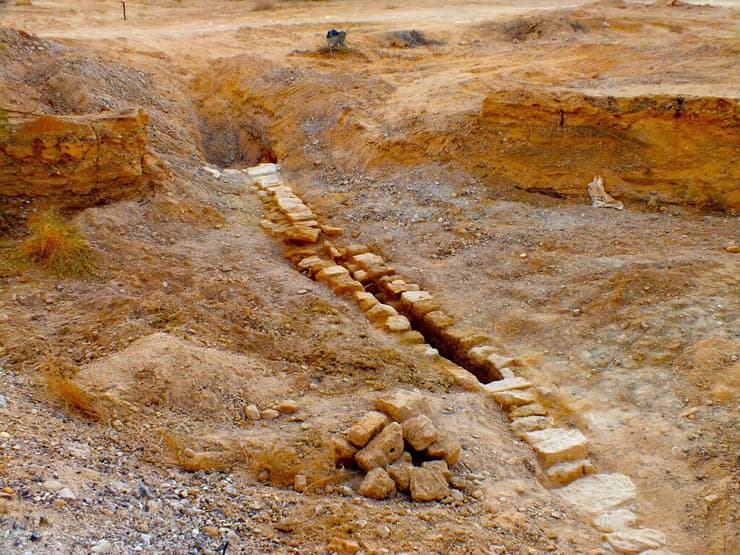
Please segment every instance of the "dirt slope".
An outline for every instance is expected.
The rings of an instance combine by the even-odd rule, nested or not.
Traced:
[[[214,552],[228,540],[228,552],[324,552],[332,538],[356,543],[366,553],[602,553],[604,540],[586,516],[538,483],[534,453],[508,431],[505,417],[490,399],[456,386],[440,368],[370,325],[356,306],[292,270],[276,242],[259,227],[263,208],[255,192],[202,170],[203,163],[241,167],[277,160],[289,180],[324,221],[345,227],[345,239],[367,244],[441,300],[448,314],[487,331],[524,362],[520,372],[537,386],[550,411],[586,433],[598,469],[630,475],[639,490],[633,509],[640,525],[665,531],[672,552],[728,554],[737,550],[737,390],[740,377],[739,255],[725,249],[738,243],[737,102],[740,52],[737,9],[609,1],[570,8],[563,2],[434,3],[421,0],[403,6],[345,2],[276,2],[254,11],[252,2],[127,2],[129,21],[120,21],[120,3],[0,3],[1,25],[28,32],[3,32],[0,103],[5,109],[66,116],[141,107],[148,116],[148,150],[160,161],[147,194],[66,214],[94,246],[98,271],[91,280],[61,280],[11,264],[11,252],[25,232],[15,221],[2,229],[0,300],[1,445],[0,552],[84,553],[108,540],[114,553]],[[420,505],[402,497],[380,503],[355,495],[359,474],[336,472],[327,457],[327,442],[384,394],[398,387],[422,389],[437,411],[440,427],[460,436],[464,456],[453,472],[467,483],[461,503]],[[602,173],[607,190],[625,203],[625,211],[590,208],[585,183]],[[288,398],[298,400],[298,413],[254,422],[243,411],[252,402],[264,410]],[[323,50],[325,30],[350,26],[347,51]],[[392,32],[417,28],[432,43],[412,48]],[[49,200],[29,194],[22,215],[47,207]],[[297,471],[316,483],[307,494],[292,489]],[[68,486],[76,499],[59,497]]]

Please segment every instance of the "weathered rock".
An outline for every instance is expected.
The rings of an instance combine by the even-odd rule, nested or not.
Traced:
[[[631,479],[625,475],[616,473],[609,474],[597,473],[577,480],[555,491],[564,499],[590,513],[600,513],[617,507],[634,499],[636,492],[635,486]]]
[[[402,457],[388,466],[388,475],[395,481],[397,488],[401,491],[408,492],[410,487],[410,473],[413,466],[410,454],[406,451]]]
[[[622,508],[609,511],[600,514],[593,518],[593,523],[601,532],[609,533],[629,529],[636,523],[637,519],[636,514],[627,509]]]
[[[377,435],[360,451],[355,456],[355,460],[362,469],[367,472],[375,468],[386,466],[400,457],[403,453],[404,445],[401,425],[395,421],[388,425]]]
[[[341,227],[328,224],[320,224],[321,231],[327,236],[332,237],[338,237],[344,234],[344,229]]]
[[[358,264],[362,269],[367,270],[372,266],[380,264],[384,264],[383,258],[373,253],[366,252],[356,254],[351,257],[352,261]]]
[[[437,438],[438,433],[436,428],[430,419],[425,414],[421,414],[410,418],[402,422],[402,427],[404,440],[416,451],[421,451],[430,446]]]
[[[401,315],[396,315],[394,316],[390,316],[385,320],[384,327],[386,330],[395,333],[399,333],[411,330],[411,325],[409,321],[405,316]]]
[[[681,555],[675,552],[662,549],[656,549],[658,550],[649,549],[651,550],[644,551],[639,555]]]
[[[537,399],[536,393],[532,389],[524,390],[518,390],[509,390],[493,393],[492,395],[494,399],[502,408],[517,407],[534,403]]]
[[[537,403],[531,403],[531,404],[520,406],[514,409],[510,412],[509,417],[513,419],[515,418],[519,418],[535,416],[547,416],[548,413],[546,409]]]
[[[510,425],[512,430],[516,436],[522,439],[527,432],[554,427],[554,418],[547,416],[528,416],[530,417],[518,418],[512,421]]]
[[[515,364],[515,359],[511,357],[503,356],[496,353],[491,353],[486,359],[486,363],[491,365],[494,369],[501,370],[502,368],[509,367]]]
[[[363,480],[358,489],[359,493],[364,496],[376,499],[385,499],[393,496],[396,492],[396,483],[383,468],[375,468],[370,470]]]
[[[374,411],[370,411],[361,417],[349,430],[347,436],[350,442],[359,448],[363,447],[380,431],[388,424],[390,423],[390,419],[383,413]]]
[[[375,408],[389,416],[397,422],[402,422],[408,419],[421,414],[431,415],[431,409],[427,400],[421,392],[400,389],[393,392],[391,395],[378,398],[375,402]]]
[[[454,320],[444,312],[440,310],[437,310],[426,313],[422,318],[424,328],[437,333],[441,333],[441,331],[454,324]]]
[[[277,410],[273,409],[265,409],[262,413],[262,418],[266,420],[272,420],[277,418],[281,415],[280,414]]]
[[[428,468],[418,467],[413,467],[410,471],[410,488],[411,496],[414,501],[429,501],[440,500],[448,496],[450,492],[447,482],[439,472]]]
[[[345,438],[341,436],[335,435],[330,439],[330,446],[332,457],[336,465],[347,467],[355,467],[355,456],[359,449],[356,447]]]
[[[76,499],[76,495],[74,493],[71,489],[67,487],[63,487],[63,488],[57,491],[57,497],[61,499],[68,500],[72,500]]]
[[[473,364],[481,366],[484,365],[487,359],[490,355],[495,353],[496,349],[493,345],[479,345],[473,347],[468,351],[467,356],[468,358]]]
[[[247,419],[254,421],[261,420],[261,414],[259,409],[255,404],[251,404],[246,406],[244,410],[245,415]]]
[[[648,549],[656,549],[662,547],[666,542],[666,538],[664,534],[658,531],[651,529],[644,528],[638,529],[622,530],[606,534],[605,539],[613,549],[617,552],[630,555],[640,553]]]
[[[379,303],[378,299],[371,293],[364,291],[358,291],[353,294],[353,296],[359,307],[363,311],[367,311]]]
[[[399,336],[398,340],[401,344],[406,345],[419,345],[425,343],[425,339],[423,335],[419,332],[415,330],[409,330],[404,332]]]
[[[279,165],[272,163],[262,163],[258,165],[246,169],[248,175],[253,178],[257,178],[263,176],[274,174],[279,170]]]
[[[277,407],[278,411],[285,414],[290,414],[294,413],[298,410],[299,406],[298,402],[291,399],[287,399],[280,402]]]
[[[415,304],[422,300],[432,299],[432,296],[429,292],[421,290],[415,291],[405,291],[400,294],[400,298],[402,307],[406,310],[410,310]]]
[[[397,311],[392,306],[381,303],[378,303],[366,311],[365,314],[369,321],[375,324],[384,324],[389,317],[398,315]]]
[[[329,553],[336,553],[336,555],[353,555],[359,551],[360,547],[356,541],[342,538],[333,538],[327,543],[326,550]]]
[[[413,303],[411,310],[412,315],[414,318],[421,319],[425,315],[431,312],[439,311],[440,307],[439,303],[436,299],[432,298],[428,298],[424,299],[421,299]]]
[[[524,435],[524,439],[538,455],[544,466],[549,466],[557,463],[585,458],[588,453],[588,441],[578,429],[549,428],[547,429],[530,432]]]
[[[459,443],[448,434],[443,432],[438,432],[437,439],[431,444],[427,448],[425,452],[428,457],[435,458],[443,458],[449,466],[456,464],[459,459],[461,452],[461,447]]]
[[[555,464],[551,466],[544,471],[544,477],[547,485],[554,486],[562,486],[582,477],[593,473],[595,470],[593,465],[589,459],[581,459],[574,461],[568,461]]]
[[[296,244],[312,244],[317,242],[321,231],[315,227],[311,227],[303,225],[292,225],[283,232],[283,240],[289,243]]]
[[[328,283],[340,276],[344,276],[349,277],[349,273],[347,269],[340,265],[334,265],[323,269],[316,274],[315,277],[316,281],[324,283]]]
[[[442,475],[446,482],[449,484],[452,474],[445,460],[435,460],[433,461],[426,461],[422,464],[422,468],[427,468],[436,472]]]
[[[325,262],[323,259],[316,255],[311,255],[300,260],[296,267],[300,271],[304,271],[310,269],[315,263]]]
[[[531,387],[531,383],[520,377],[515,377],[494,381],[489,383],[484,386],[484,390],[488,393],[492,395],[495,393],[515,389],[526,389]]]
[[[89,550],[93,553],[102,555],[109,554],[113,552],[113,546],[110,541],[106,540],[107,539],[103,539],[98,542]]]
[[[294,478],[294,490],[300,492],[304,492],[308,485],[307,477],[303,474],[297,474]]]

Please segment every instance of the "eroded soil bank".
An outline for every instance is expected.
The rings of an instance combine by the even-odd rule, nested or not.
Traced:
[[[507,416],[490,397],[450,379],[450,367],[370,324],[356,304],[294,270],[290,253],[260,226],[267,213],[257,188],[202,167],[241,168],[271,161],[325,226],[343,228],[342,242],[367,246],[406,278],[434,295],[447,315],[486,334],[535,388],[543,409],[587,436],[592,461],[600,473],[625,473],[636,483],[637,497],[626,506],[639,525],[665,532],[669,550],[686,554],[737,552],[737,391],[740,372],[738,277],[738,240],[737,11],[730,8],[609,1],[572,8],[558,2],[517,3],[373,5],[348,1],[252,3],[217,1],[129,3],[128,22],[120,21],[120,6],[86,0],[73,8],[57,2],[7,3],[0,8],[2,32],[0,105],[8,111],[57,116],[82,133],[20,134],[2,169],[2,275],[0,301],[2,550],[11,553],[88,553],[93,547],[114,552],[214,552],[228,540],[230,552],[386,552],[601,553],[608,548],[590,516],[541,484],[536,454],[510,431]],[[423,391],[440,429],[455,435],[462,446],[461,461],[451,468],[461,495],[449,503],[415,503],[403,495],[381,502],[356,495],[360,472],[335,470],[329,454],[331,439],[398,387]],[[15,263],[12,254],[25,233],[24,218],[51,205],[58,206],[94,246],[97,274],[86,280],[58,279]],[[597,174],[625,210],[591,208],[586,185]],[[324,49],[326,29],[350,27],[347,50]],[[120,130],[97,132],[91,123],[114,113],[128,114]],[[48,192],[12,176],[33,175],[50,166]],[[101,175],[97,153],[117,152]],[[251,420],[252,407],[277,418]],[[309,489],[297,488],[296,473],[308,478]],[[54,189],[61,181],[71,185],[61,197]],[[275,410],[295,400],[296,413]]]

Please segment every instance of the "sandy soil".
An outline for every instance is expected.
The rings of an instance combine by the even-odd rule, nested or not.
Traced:
[[[574,2],[356,2],[285,2],[215,1],[127,2],[128,21],[122,22],[120,2],[85,1],[0,3],[0,24],[39,36],[14,52],[3,72],[0,102],[6,108],[53,113],[84,113],[134,105],[151,114],[151,145],[170,170],[151,196],[69,214],[95,248],[99,273],[91,280],[59,280],[37,271],[20,272],[6,261],[25,230],[10,229],[2,239],[0,302],[1,487],[0,552],[84,553],[108,539],[115,553],[213,552],[227,540],[230,552],[323,552],[331,538],[351,539],[370,552],[529,553],[601,553],[607,548],[586,516],[537,483],[533,452],[509,432],[503,415],[490,400],[456,387],[422,357],[373,328],[355,306],[289,268],[278,244],[258,227],[263,210],[257,196],[201,170],[204,164],[241,167],[274,158],[310,206],[440,298],[450,315],[490,331],[507,350],[527,361],[520,372],[538,386],[554,412],[586,433],[597,468],[630,475],[639,489],[634,508],[641,525],[665,531],[672,552],[737,553],[737,442],[740,339],[739,256],[725,249],[740,239],[740,225],[733,211],[639,199],[622,190],[625,211],[590,208],[587,195],[533,193],[495,167],[507,165],[507,139],[479,115],[490,91],[517,87],[607,95],[691,95],[735,99],[740,95],[740,15],[730,1],[698,6],[609,1],[576,7]],[[330,434],[345,428],[382,393],[397,387],[420,387],[439,410],[439,426],[459,434],[465,454],[455,473],[469,482],[459,505],[366,500],[342,488],[357,485],[358,476],[335,473],[322,457]],[[83,393],[58,391],[63,380],[121,373],[128,362],[140,374],[141,389],[125,390],[110,411],[89,410]],[[245,403],[267,408],[288,397],[299,399],[299,417],[251,423],[242,416]],[[221,454],[201,470],[188,473],[181,454],[185,448]],[[323,50],[326,29],[352,26],[346,51]],[[292,490],[292,464],[321,483],[306,495]],[[417,29],[438,43],[411,48],[390,32]],[[540,166],[522,174],[520,182],[548,182]],[[49,479],[72,489],[77,499],[61,501]],[[734,157],[719,169],[740,183]],[[565,148],[552,154],[552,166],[573,155]],[[259,482],[260,470],[278,467],[271,481]],[[167,345],[185,357],[172,362]]]

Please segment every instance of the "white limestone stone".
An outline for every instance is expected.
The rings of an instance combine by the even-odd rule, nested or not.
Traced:
[[[562,488],[556,490],[561,497],[571,503],[590,513],[600,513],[617,507],[633,500],[636,494],[636,489],[632,480],[627,476],[617,473],[599,473],[581,478]]]
[[[588,441],[578,429],[553,428],[540,430],[531,432],[524,435],[524,439],[538,455],[544,466],[548,466],[566,461],[572,461],[586,457],[588,453]]]

